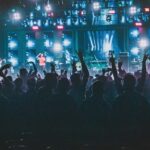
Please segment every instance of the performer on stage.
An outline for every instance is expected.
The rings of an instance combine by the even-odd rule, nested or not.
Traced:
[[[45,68],[46,64],[46,56],[45,58],[44,54],[40,53],[37,57],[39,64],[39,65],[43,70]]]

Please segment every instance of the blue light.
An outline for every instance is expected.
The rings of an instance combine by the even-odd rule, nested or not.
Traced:
[[[8,61],[9,62],[13,65],[11,66],[15,66],[14,67],[18,65],[18,59],[12,56],[12,57],[9,58]]]
[[[63,50],[63,48],[61,44],[62,43],[57,42],[55,43],[54,44],[53,50],[56,52],[59,52]]]
[[[139,48],[137,47],[135,47],[131,49],[131,53],[134,55],[138,55],[139,53]]]
[[[8,43],[8,47],[11,49],[15,49],[17,47],[17,43],[15,41],[11,41]]]
[[[133,37],[137,37],[139,34],[138,30],[133,30],[131,33],[131,34]]]
[[[32,40],[28,40],[27,42],[27,46],[28,48],[32,48],[36,45],[35,44]]]
[[[63,45],[66,47],[70,46],[71,42],[69,39],[65,39],[63,42]]]

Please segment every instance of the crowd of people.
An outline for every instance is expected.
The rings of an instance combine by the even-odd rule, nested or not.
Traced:
[[[82,71],[78,72],[76,68],[76,62],[72,62],[72,72],[69,77],[66,70],[61,70],[61,74],[58,74],[55,69],[55,65],[52,63],[49,71],[44,71],[44,79],[39,74],[35,64],[31,62],[33,69],[21,68],[18,73],[18,77],[15,79],[10,75],[8,74],[8,70],[11,66],[8,64],[3,65],[0,69],[0,75],[2,79],[0,86],[0,139],[2,142],[8,139],[19,137],[22,133],[27,134],[31,133],[29,141],[33,144],[35,141],[35,145],[43,143],[64,144],[70,144],[75,145],[80,144],[111,145],[115,144],[122,145],[147,145],[150,138],[150,108],[149,104],[150,100],[149,98],[150,78],[146,68],[146,63],[149,56],[145,55],[142,62],[142,71],[137,71],[133,74],[127,73],[122,67],[123,62],[119,62],[117,66],[116,65],[115,59],[112,55],[109,60],[111,65],[110,69],[103,69],[102,74],[98,74],[94,77],[90,75],[82,53],[79,50],[78,55],[82,67]]]

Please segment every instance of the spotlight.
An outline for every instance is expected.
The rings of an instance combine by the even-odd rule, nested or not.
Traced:
[[[39,30],[39,26],[34,25],[33,27],[32,25],[32,30],[34,31],[38,31]]]
[[[140,27],[143,25],[141,22],[137,22],[136,21],[135,26]]]
[[[11,66],[15,66],[14,67],[18,65],[18,59],[14,57],[10,57],[8,60],[8,62],[9,62],[13,65]]]
[[[149,46],[149,41],[146,39],[141,39],[139,42],[139,46],[144,49]]]
[[[21,19],[21,14],[18,12],[14,12],[12,18],[13,20],[18,21]]]
[[[139,51],[139,48],[137,47],[135,47],[131,49],[131,53],[134,55],[138,55]]]
[[[50,48],[52,44],[48,39],[44,42],[44,46],[48,48],[49,46]]]
[[[63,30],[64,28],[64,26],[62,25],[57,25],[56,29],[57,28],[59,30]]]
[[[135,7],[131,7],[129,11],[131,15],[132,14],[136,14],[137,10],[137,8]]]
[[[131,33],[131,34],[133,37],[137,37],[139,34],[138,30],[133,30]]]
[[[66,38],[63,42],[63,44],[66,48],[67,47],[71,44],[71,41],[67,39]]]
[[[53,48],[55,52],[59,52],[63,49],[61,43],[56,42],[55,44],[54,42],[54,47]]]
[[[30,41],[27,41],[27,46],[28,48],[32,48],[36,45],[35,44],[32,40],[28,40]]]
[[[45,7],[45,11],[48,12],[52,11],[52,8],[50,4],[48,3]]]
[[[94,2],[93,4],[93,8],[96,12],[97,11],[100,9],[100,3],[98,2]]]
[[[150,12],[150,8],[144,8],[145,13],[146,12]]]
[[[11,49],[15,49],[17,47],[17,43],[15,41],[11,41],[8,43],[8,47]]]

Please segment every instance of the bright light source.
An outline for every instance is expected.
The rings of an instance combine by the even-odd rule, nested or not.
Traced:
[[[140,27],[143,25],[141,22],[137,22],[136,21],[135,26]]]
[[[109,10],[109,14],[115,14],[117,12],[114,10]]]
[[[61,43],[56,42],[55,44],[54,42],[54,47],[53,48],[55,52],[59,52],[63,49]]]
[[[146,12],[150,12],[150,8],[144,8],[145,13]]]
[[[13,20],[18,21],[21,19],[21,14],[18,12],[14,12],[12,18]]]
[[[133,30],[131,33],[131,34],[133,37],[137,37],[139,34],[138,30]]]
[[[135,47],[131,49],[131,53],[134,55],[138,55],[139,51],[139,48],[137,47]]]
[[[11,49],[15,49],[17,47],[17,43],[15,41],[11,41],[8,43],[8,47]]]
[[[139,43],[140,48],[144,48],[143,49],[149,46],[149,41],[146,39],[141,39],[139,42]]]
[[[98,2],[93,2],[93,9],[96,11],[100,9],[100,3]]]
[[[48,48],[49,46],[50,48],[51,44],[49,40],[48,39],[44,42],[44,46]]]
[[[131,7],[129,11],[130,11],[130,14],[136,14],[137,10],[137,8],[135,7]]]
[[[32,26],[32,30],[37,31],[39,30],[39,26]]]
[[[36,45],[35,44],[32,40],[28,40],[27,42],[27,46],[28,48],[32,48]]]
[[[52,8],[50,4],[48,3],[45,7],[45,11],[48,12],[52,11]]]
[[[63,42],[63,45],[66,47],[70,45],[71,43],[71,41],[67,39],[66,38]]]
[[[57,29],[59,30],[63,30],[64,28],[64,26],[62,25],[57,25]]]
[[[18,64],[18,59],[14,57],[12,57],[8,59],[8,63],[9,61],[12,65],[13,66],[17,66]]]

